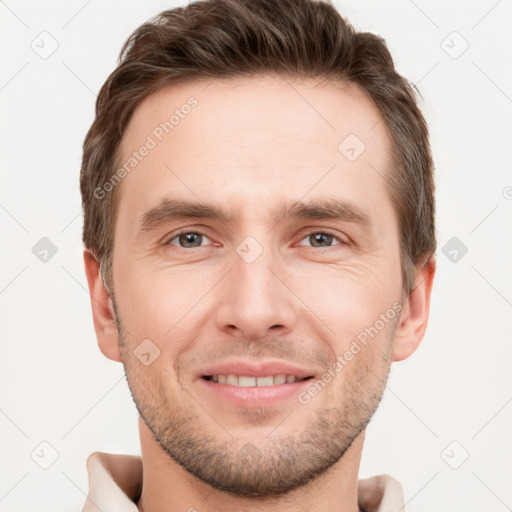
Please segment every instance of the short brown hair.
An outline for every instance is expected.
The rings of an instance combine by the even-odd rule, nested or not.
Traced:
[[[392,58],[383,38],[369,32],[357,32],[329,2],[310,0],[201,0],[186,6],[165,11],[141,26],[128,38],[121,51],[118,65],[101,88],[96,103],[96,117],[84,141],[80,181],[84,218],[83,241],[99,261],[107,289],[113,285],[112,255],[118,191],[114,190],[99,199],[97,193],[113,175],[120,160],[120,148],[124,132],[136,107],[147,97],[166,86],[203,79],[241,77],[275,74],[298,78],[322,78],[356,85],[373,101],[382,115],[392,142],[393,170],[384,178],[399,220],[402,287],[407,294],[414,287],[414,269],[434,254],[436,246],[433,163],[427,125],[416,102],[417,89],[395,70]]]

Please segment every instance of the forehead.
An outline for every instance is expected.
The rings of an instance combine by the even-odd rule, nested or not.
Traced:
[[[309,191],[317,195],[338,191],[350,195],[363,184],[366,188],[366,203],[370,206],[385,189],[383,179],[391,163],[390,140],[378,109],[362,91],[352,85],[315,80],[299,80],[273,76],[204,81],[167,87],[145,99],[136,109],[126,131],[121,148],[121,162],[138,159],[120,185],[120,206],[128,204],[131,212],[139,211],[155,204],[169,194],[201,200],[215,195],[236,205],[255,208],[263,197],[267,203],[273,195],[280,202],[284,196],[297,200]],[[140,155],[143,146],[150,148]]]

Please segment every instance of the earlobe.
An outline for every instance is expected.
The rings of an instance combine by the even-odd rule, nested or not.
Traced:
[[[405,300],[400,321],[393,344],[392,361],[395,362],[403,360],[409,357],[419,346],[424,336],[427,327],[430,307],[430,301],[432,288],[436,267],[436,260],[434,255],[416,272],[415,286],[409,295]]]
[[[121,362],[122,360],[119,345],[118,335],[114,312],[110,295],[103,281],[100,271],[100,266],[96,258],[89,249],[85,248],[83,255],[89,290],[90,295],[94,326],[99,347],[101,351],[105,356],[114,361]]]

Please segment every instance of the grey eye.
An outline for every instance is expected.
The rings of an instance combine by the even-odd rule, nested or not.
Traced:
[[[192,248],[199,247],[203,245],[202,243],[205,239],[209,240],[207,236],[201,233],[195,232],[184,232],[186,233],[181,233],[172,238],[169,242],[169,244],[178,246],[184,248]],[[179,243],[174,243],[175,240]]]

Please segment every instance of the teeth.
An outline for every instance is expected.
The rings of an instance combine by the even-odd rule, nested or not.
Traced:
[[[273,376],[254,377],[230,374],[228,375],[215,375],[211,376],[211,381],[239,387],[262,387],[280,385],[287,383],[291,383],[302,380],[293,375],[287,375],[281,374]]]
[[[274,385],[278,385],[286,383],[286,375],[278,375],[274,377]]]
[[[252,387],[256,386],[256,377],[240,376],[238,378],[238,386],[241,387]]]
[[[271,376],[267,376],[269,377],[258,377],[256,380],[256,385],[259,387],[266,386],[270,386],[274,385],[274,378]]]
[[[226,379],[226,382],[227,384],[236,386],[239,384],[239,380],[238,376],[231,374],[229,374]]]

